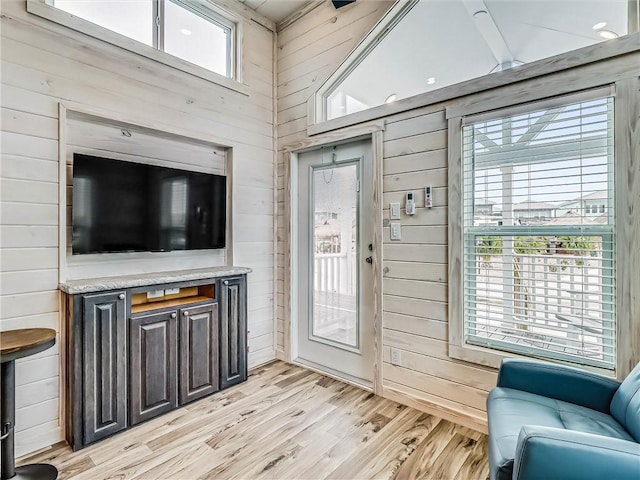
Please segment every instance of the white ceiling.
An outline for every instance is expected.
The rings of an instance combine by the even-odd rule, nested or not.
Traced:
[[[624,36],[627,32],[627,16],[628,0],[423,0],[417,4],[347,78],[338,89],[368,107],[382,104],[389,95],[396,94],[398,99],[407,97],[489,74],[505,62],[526,63],[593,44],[603,40],[592,27],[599,22],[607,22],[606,28]],[[426,80],[433,76],[437,81],[429,86]],[[487,14],[473,16],[479,10],[485,10]]]
[[[314,0],[238,0],[243,4],[259,13],[265,17],[277,23],[281,21],[290,15],[313,1]]]

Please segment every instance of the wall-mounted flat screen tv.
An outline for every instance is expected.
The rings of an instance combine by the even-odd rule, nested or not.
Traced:
[[[209,174],[80,154],[74,154],[73,165],[72,238],[72,254],[81,254],[152,251],[157,252],[180,250],[215,249],[225,248],[226,218],[226,176]]]

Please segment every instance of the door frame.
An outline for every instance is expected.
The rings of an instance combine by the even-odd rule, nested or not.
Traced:
[[[373,185],[372,189],[373,233],[373,296],[374,300],[373,311],[373,348],[374,352],[373,375],[373,392],[377,395],[382,395],[382,251],[382,172],[384,119],[312,137],[284,147],[282,151],[284,158],[284,181],[285,193],[284,218],[285,234],[283,239],[285,243],[284,257],[284,307],[283,332],[284,350],[282,360],[292,363],[297,356],[297,285],[298,265],[297,250],[298,244],[297,231],[293,227],[293,219],[297,218],[297,207],[298,189],[297,181],[298,169],[298,155],[307,151],[369,139],[371,143]],[[351,383],[358,383],[349,378],[323,371],[323,374],[340,377],[339,379]]]

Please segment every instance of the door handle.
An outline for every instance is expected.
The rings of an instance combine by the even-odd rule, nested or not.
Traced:
[[[372,264],[373,262],[373,260],[372,256],[370,256],[365,259],[365,260],[368,264]]]

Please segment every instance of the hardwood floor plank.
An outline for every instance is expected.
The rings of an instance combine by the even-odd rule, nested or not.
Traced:
[[[192,478],[198,474],[203,472],[198,472],[198,465],[202,469],[203,463],[205,465],[213,450],[205,443],[202,443],[189,449],[185,452],[178,452],[172,457],[153,468],[148,470],[141,474],[131,477],[137,480],[151,480],[175,478],[179,475],[183,478]]]
[[[393,480],[409,480],[424,477],[429,470],[432,463],[440,454],[453,436],[455,431],[455,425],[442,419],[432,430],[429,435],[420,443],[413,453],[395,472],[393,476]]]
[[[304,405],[292,406],[286,416],[277,419],[279,424],[266,438],[262,437],[254,441],[248,442],[241,448],[235,451],[233,457],[225,457],[220,465],[209,472],[208,478],[255,478],[268,471],[278,462],[290,455],[300,447],[292,438],[309,426],[321,420],[335,410],[335,407],[323,401],[318,405],[305,412]]]
[[[62,442],[19,463],[46,462],[54,464],[60,471],[59,479],[78,480],[116,479],[120,480],[269,479],[406,479],[429,478],[472,480],[485,480],[488,474],[486,437],[482,434],[313,372],[278,361],[252,370],[247,382],[180,408],[76,452]]]
[[[476,441],[459,433],[455,433],[454,435],[433,464],[432,468],[428,471],[424,478],[436,480],[449,480],[455,478],[462,465],[468,456],[470,451],[476,443]]]
[[[350,456],[339,467],[329,474],[329,478],[341,479],[348,478],[388,478],[413,452],[417,446],[430,432],[440,420],[432,416],[418,412],[412,409],[407,409],[386,425],[377,442],[368,442],[355,450],[359,454]]]
[[[144,445],[139,445],[118,456],[112,458],[100,465],[68,478],[75,480],[86,480],[109,479],[116,477],[120,480],[130,478],[138,471],[144,471],[153,467],[158,463],[162,462],[162,458],[152,458],[152,452]],[[66,473],[63,468],[61,473]]]
[[[483,438],[479,439],[456,474],[456,478],[472,480],[483,480],[488,479],[489,475],[488,456],[488,445],[485,435]]]

